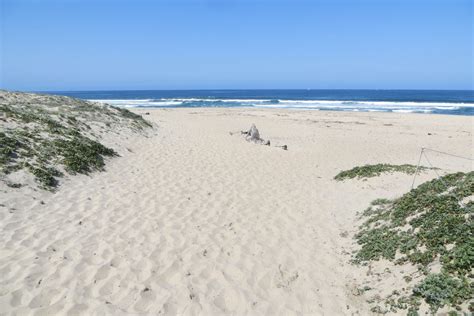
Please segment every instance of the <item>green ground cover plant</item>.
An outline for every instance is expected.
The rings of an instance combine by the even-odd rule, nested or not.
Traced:
[[[409,174],[414,174],[416,171],[416,166],[408,164],[399,165],[385,164],[376,164],[374,165],[367,165],[355,167],[349,170],[342,171],[335,176],[334,180],[342,181],[348,179],[358,178],[358,179],[374,177],[378,176],[384,173],[388,173],[399,172]],[[418,171],[423,171],[429,169],[428,167],[420,166]]]
[[[452,313],[456,313],[462,304],[471,304],[469,312],[474,312],[472,302],[474,295],[473,271],[474,267],[474,202],[472,198],[474,194],[474,172],[464,173],[460,172],[446,175],[423,184],[395,200],[380,199],[373,202],[361,215],[365,220],[355,238],[360,247],[354,254],[353,263],[364,264],[384,258],[400,265],[409,264],[417,266],[420,273],[425,276],[414,287],[410,296],[402,296],[395,300],[392,296],[387,303],[393,309],[407,309],[409,314],[416,315],[420,301],[426,301],[433,313],[446,306],[452,308]],[[441,271],[436,273],[431,272],[430,268],[435,261],[441,263]]]
[[[138,131],[153,126],[137,114],[133,113],[128,110],[105,105],[95,104],[81,100],[66,97],[6,92],[0,90],[0,117],[2,125],[0,131],[0,180],[4,181],[9,187],[16,188],[23,186],[5,179],[7,175],[20,170],[24,170],[34,176],[37,183],[44,189],[53,190],[59,184],[58,179],[63,176],[65,172],[72,174],[80,173],[85,174],[95,171],[104,169],[105,163],[104,157],[113,157],[118,155],[115,150],[100,143],[100,137],[96,135],[91,125],[98,126],[105,132],[113,132],[123,127]]]

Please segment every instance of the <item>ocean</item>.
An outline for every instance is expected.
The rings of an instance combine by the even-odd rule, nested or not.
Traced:
[[[157,90],[115,91],[65,91],[47,92],[94,101],[103,102],[118,106],[147,108],[214,107],[245,107],[268,108],[289,108],[328,111],[385,112],[406,113],[425,113],[459,115],[474,115],[474,90],[330,90],[309,89],[305,90]]]

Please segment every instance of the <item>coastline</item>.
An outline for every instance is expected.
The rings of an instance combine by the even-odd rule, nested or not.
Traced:
[[[150,108],[154,109],[165,108],[239,108],[270,109],[309,110],[316,111],[349,112],[372,112],[393,113],[397,114],[404,113],[451,115],[474,116],[474,103],[452,102],[425,102],[403,101],[366,101],[344,100],[290,100],[256,99],[190,99],[174,98],[172,99],[141,99],[143,100],[129,99],[118,100],[110,99],[89,99],[88,101],[110,104],[121,107],[134,108]]]
[[[227,108],[241,107],[264,108],[288,108],[327,111],[413,113],[424,113],[474,116],[474,95],[472,90],[379,90],[335,89],[331,90],[319,89],[281,89],[273,90],[249,89],[239,90],[127,90],[105,91],[73,91],[51,92],[72,97],[116,105],[121,107],[142,108]]]
[[[354,243],[351,237],[357,230],[357,213],[365,209],[375,198],[393,198],[409,191],[413,176],[397,173],[364,180],[333,181],[340,170],[371,163],[416,164],[422,146],[471,157],[473,116],[314,111],[290,109],[220,108],[131,109],[159,126],[156,135],[146,138],[131,135],[123,140],[126,147],[121,157],[108,162],[106,172],[72,178],[54,194],[41,191],[0,193],[3,201],[1,228],[5,245],[0,261],[3,276],[0,309],[6,312],[28,313],[34,311],[49,313],[204,313],[268,314],[283,313],[340,314],[369,313],[366,297],[353,295],[353,289],[359,286],[367,269],[349,264]],[[430,161],[443,172],[472,171],[472,163],[433,153]],[[254,145],[228,133],[248,129],[252,123],[256,123],[262,137],[271,141],[272,147]],[[418,176],[417,184],[437,177],[433,171]],[[288,145],[288,152],[273,146]],[[381,275],[386,280],[398,282],[389,276]]]

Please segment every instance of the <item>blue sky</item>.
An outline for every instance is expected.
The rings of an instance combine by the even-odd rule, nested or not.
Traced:
[[[1,0],[0,88],[21,90],[185,89],[317,88],[386,89],[473,89],[473,0],[398,0],[359,1],[239,0],[202,1],[196,0],[151,1],[137,0],[95,0]]]

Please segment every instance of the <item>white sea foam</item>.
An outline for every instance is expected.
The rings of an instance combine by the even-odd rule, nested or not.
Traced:
[[[181,105],[184,101],[165,100],[161,101],[157,101],[153,99],[96,99],[92,99],[88,101],[90,101],[109,104],[118,106],[129,107],[152,107],[173,106],[177,106]]]
[[[292,108],[303,109],[326,110],[353,111],[388,112],[397,112],[401,113],[410,112],[422,112],[429,113],[437,110],[448,111],[455,111],[467,107],[474,107],[473,103],[422,102],[374,101],[328,100],[294,100],[272,99],[229,99],[207,98],[163,98],[159,99],[94,99],[90,101],[112,104],[113,105],[127,107],[218,107],[235,106],[269,108]]]

